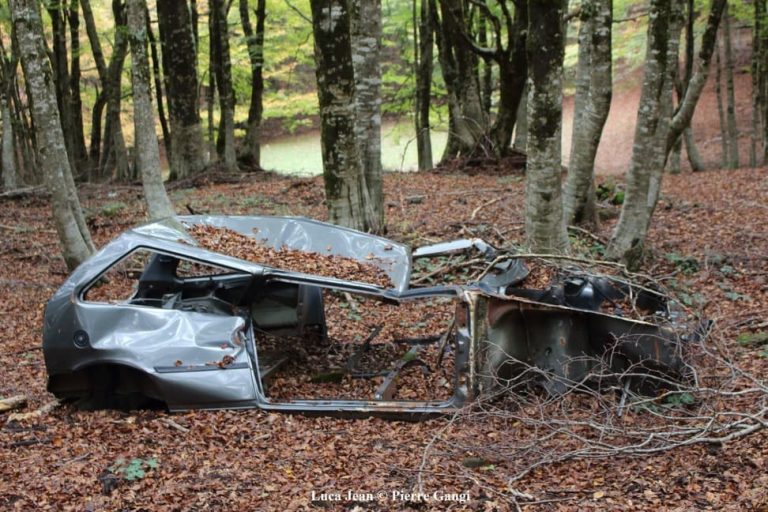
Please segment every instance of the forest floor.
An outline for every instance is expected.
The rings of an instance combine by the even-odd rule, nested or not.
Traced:
[[[252,410],[168,414],[160,411],[121,412],[113,411],[84,412],[62,404],[46,414],[20,421],[7,421],[8,413],[0,413],[0,510],[54,509],[59,510],[302,510],[313,506],[335,510],[399,509],[510,510],[516,501],[524,510],[768,509],[768,434],[764,431],[724,444],[697,444],[645,457],[619,456],[554,462],[533,470],[509,486],[518,469],[517,461],[483,452],[484,445],[523,434],[524,426],[503,419],[466,416],[411,423],[376,419],[357,420],[295,416]],[[767,168],[668,175],[649,239],[648,273],[667,276],[714,325],[735,363],[756,375],[768,375],[765,348],[738,343],[741,335],[768,319],[768,179]],[[30,197],[0,203],[0,397],[27,394],[29,412],[51,401],[40,345],[44,304],[67,276],[45,199]],[[411,174],[390,173],[385,178],[388,236],[414,246],[461,237],[480,237],[498,245],[520,244],[523,233],[523,176],[517,171],[495,167],[468,172],[436,171]],[[325,219],[322,179],[292,179],[269,174],[250,174],[233,183],[202,183],[197,187],[170,191],[178,210],[226,214],[297,215]],[[81,196],[97,246],[144,219],[140,187],[82,186]],[[391,498],[391,492],[413,490],[421,474],[425,492],[469,493],[469,501],[418,504]],[[347,491],[390,494],[385,502],[316,501],[321,493],[341,493],[344,501]],[[139,458],[136,479],[109,479],[109,467]],[[603,240],[609,237],[619,206],[605,205],[606,219],[596,236]],[[600,241],[573,238],[575,246],[599,248]],[[466,464],[482,453],[482,464]],[[531,497],[515,496],[510,487]]]

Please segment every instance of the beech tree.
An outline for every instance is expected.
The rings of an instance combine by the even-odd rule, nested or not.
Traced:
[[[161,173],[158,142],[149,84],[149,62],[147,52],[147,25],[145,0],[128,0],[127,5],[131,52],[134,126],[136,142],[135,163],[141,176],[148,215],[151,219],[160,219],[176,215],[165,190]]]
[[[167,96],[170,125],[170,140],[165,150],[169,150],[170,179],[181,179],[200,172],[207,166],[206,147],[204,143],[199,107],[199,87],[197,73],[197,54],[191,15],[187,0],[157,2],[158,23],[160,32],[162,61]]]
[[[76,191],[58,108],[52,70],[46,50],[42,21],[36,0],[8,0],[25,78],[32,102],[32,113],[37,137],[38,161],[43,173],[45,185],[51,196],[52,214],[59,238],[63,256],[68,268],[72,270],[90,256],[94,248]]]
[[[229,41],[229,33],[227,21],[227,8],[229,4],[226,0],[209,0],[210,11],[209,15],[210,29],[210,41],[212,53],[211,59],[212,72],[215,77],[219,98],[221,120],[219,136],[221,140],[221,148],[220,155],[224,166],[227,171],[238,171],[234,136],[234,114],[235,100],[232,80]]]
[[[595,160],[603,129],[609,112],[612,95],[612,54],[611,33],[613,4],[612,0],[584,0],[581,9],[581,23],[579,31],[579,55],[577,69],[573,130],[569,167],[564,192],[565,220],[567,224],[583,224],[596,225],[597,221],[595,201],[594,168]]]
[[[418,2],[419,8],[417,17],[417,0],[413,0],[414,50],[414,66],[416,78],[416,88],[414,116],[419,170],[431,169],[433,165],[430,118],[431,94],[433,63],[434,33],[432,8],[433,0],[422,0]]]
[[[6,56],[4,49],[0,55],[0,121],[2,124],[2,139],[0,143],[0,161],[2,164],[2,182],[4,191],[12,191],[19,187],[21,181],[18,172],[16,157],[14,130],[11,108],[12,80],[10,74],[11,65]]]
[[[263,113],[263,100],[264,82],[263,77],[264,55],[264,28],[266,16],[266,0],[257,0],[255,32],[250,20],[248,0],[239,0],[239,11],[248,49],[249,58],[251,69],[251,96],[246,133],[241,152],[241,158],[255,168],[261,168],[261,125]]]
[[[724,8],[724,21],[723,34],[725,63],[726,89],[726,109],[727,131],[729,143],[729,167],[736,170],[740,165],[739,138],[735,107],[734,63],[733,51],[732,47],[731,24],[727,2]]]
[[[384,224],[381,151],[381,69],[380,65],[381,47],[381,0],[351,0],[350,25],[353,69],[355,78],[355,128],[370,206],[374,216],[372,229],[380,230]]]
[[[627,176],[625,197],[620,218],[606,251],[607,257],[621,260],[631,267],[637,267],[641,260],[646,236],[658,199],[665,163],[674,143],[689,124],[706,81],[720,21],[727,0],[712,0],[707,24],[689,85],[676,111],[672,110],[672,80],[676,70],[682,8],[679,0],[652,0],[649,15],[648,35],[643,82],[631,161]]]
[[[378,217],[372,207],[355,132],[356,120],[355,83],[353,66],[348,3],[344,0],[311,0],[312,17],[315,51],[316,74],[321,123],[321,142],[326,199],[330,222],[365,231],[379,231]]]
[[[488,129],[489,121],[483,107],[478,76],[476,72],[478,66],[477,57],[466,34],[466,29],[468,16],[466,4],[463,0],[440,0],[440,17],[435,13],[437,31],[436,40],[440,65],[446,88],[449,111],[449,128],[448,139],[442,161],[460,155],[470,155],[481,146],[489,149]]]
[[[529,2],[528,11],[529,27],[527,41],[528,77],[528,130],[525,199],[525,229],[527,241],[533,252],[556,253],[567,251],[569,244],[564,220],[561,187],[561,141],[563,60],[565,35],[563,17],[567,4],[566,0],[539,0]]]
[[[496,17],[485,3],[475,3],[491,24],[493,46],[488,48],[472,44],[473,50],[487,61],[492,61],[499,65],[499,100],[498,111],[490,133],[491,143],[496,154],[502,156],[508,151],[516,122],[518,111],[524,92],[527,74],[526,37],[528,30],[528,0],[522,0],[517,2],[513,13],[505,1],[498,2],[502,18]],[[491,96],[486,93],[489,103]],[[485,109],[490,111],[490,105]],[[506,37],[502,36],[506,30]]]

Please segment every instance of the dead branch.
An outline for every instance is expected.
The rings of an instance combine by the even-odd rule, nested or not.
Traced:
[[[474,220],[479,212],[486,207],[493,205],[500,201],[507,196],[506,195],[502,195],[490,201],[484,203],[474,209],[470,217],[470,220]]]
[[[599,358],[591,358],[592,370],[578,382],[555,376],[508,356],[509,363],[525,369],[512,381],[502,381],[492,375],[480,375],[480,379],[495,379],[498,387],[493,393],[484,389],[485,396],[438,432],[425,449],[449,456],[472,452],[489,461],[501,461],[511,469],[508,499],[527,498],[525,493],[516,494],[513,485],[536,470],[570,460],[649,456],[700,444],[723,445],[768,429],[768,385],[760,378],[739,367],[730,356],[725,341],[712,334],[713,339],[696,342],[678,341],[691,374],[674,378],[644,371],[639,364],[621,371],[611,369],[611,350]],[[501,436],[491,442],[469,438],[457,443],[456,433],[469,431],[467,424],[488,425],[495,420],[515,426],[515,436]],[[552,378],[566,383],[566,391],[559,395],[549,395],[536,391]],[[648,396],[641,396],[629,390],[628,383],[641,381],[659,391]],[[420,480],[430,454],[425,453],[418,471]],[[576,365],[588,361],[585,357],[571,359]],[[448,433],[449,426],[455,426],[454,432]]]
[[[27,397],[23,395],[17,395],[15,396],[0,400],[0,412],[4,412],[21,408],[25,406],[27,402]]]
[[[179,424],[172,419],[165,417],[160,417],[159,421],[172,428],[178,431],[187,434],[190,430],[190,429]]]
[[[36,410],[31,412],[25,413],[13,413],[8,416],[7,420],[8,422],[17,421],[23,421],[31,419],[38,418],[50,412],[54,409],[60,404],[60,400],[56,399],[42,406]]]
[[[32,186],[6,191],[0,194],[0,199],[13,199],[24,198],[32,196],[39,196],[43,197],[49,195],[47,191],[44,186]]]
[[[427,274],[415,277],[411,282],[413,284],[419,284],[424,282],[439,275],[451,272],[463,268],[482,263],[486,260],[482,258],[477,258],[455,263],[450,263],[450,262]]]

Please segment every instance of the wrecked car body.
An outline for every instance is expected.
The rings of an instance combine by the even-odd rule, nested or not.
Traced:
[[[289,412],[399,415],[421,415],[455,411],[476,398],[524,380],[556,393],[591,378],[596,366],[606,366],[616,373],[630,372],[635,385],[642,385],[642,372],[678,376],[684,371],[679,342],[688,328],[674,322],[674,312],[665,297],[647,288],[637,289],[617,278],[567,270],[540,288],[521,287],[531,271],[521,259],[503,256],[482,240],[463,240],[422,247],[412,252],[407,246],[379,237],[303,218],[271,217],[181,216],[130,230],[108,244],[72,273],[46,306],[43,344],[49,390],[59,397],[78,399],[83,406],[128,408],[158,405],[173,410],[204,408],[257,408]],[[411,287],[414,260],[439,257],[464,251],[478,251],[487,262],[487,269],[474,283]],[[354,264],[373,267],[379,277],[375,283],[338,277]],[[248,260],[247,242],[272,250],[270,265]],[[304,271],[281,269],[284,260],[310,255]],[[641,308],[647,315],[632,319],[622,308]],[[339,275],[315,262],[323,258],[339,268]],[[206,234],[205,242],[190,233]]]

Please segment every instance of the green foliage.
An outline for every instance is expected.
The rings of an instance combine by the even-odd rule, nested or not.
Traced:
[[[672,406],[682,406],[693,405],[696,401],[694,396],[688,392],[683,392],[681,393],[674,393],[667,396],[665,400],[665,404]]]
[[[610,177],[607,180],[599,184],[596,188],[596,196],[599,201],[606,201],[614,205],[619,205],[623,204],[625,196],[624,190],[618,186],[616,184]]]
[[[757,332],[745,332],[740,334],[737,338],[737,342],[741,345],[747,347],[753,347],[768,344],[768,331],[759,331]]]
[[[134,458],[129,461],[123,458],[119,458],[110,468],[111,472],[125,480],[129,481],[133,481],[142,479],[146,476],[147,472],[159,468],[159,463],[153,456],[146,459],[138,458]]]
[[[112,202],[104,204],[101,208],[99,212],[101,216],[108,218],[113,218],[123,213],[127,206],[124,202],[119,201],[117,202]]]
[[[674,265],[677,269],[687,275],[690,275],[696,273],[700,267],[698,260],[696,258],[688,256],[688,257],[675,253],[668,253],[665,258]]]

